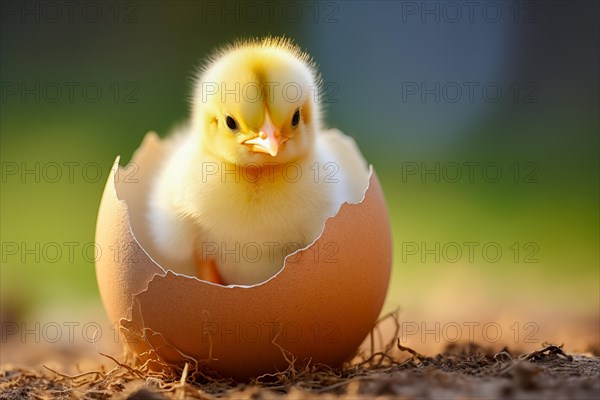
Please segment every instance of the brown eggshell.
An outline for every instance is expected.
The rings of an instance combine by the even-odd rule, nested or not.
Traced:
[[[153,133],[149,133],[127,169],[118,167],[118,157],[107,182],[99,210],[96,235],[102,254],[97,257],[97,278],[104,305],[111,320],[120,323],[122,334],[129,349],[142,360],[156,360],[179,365],[198,362],[221,375],[242,380],[288,368],[288,359],[337,366],[350,357],[373,327],[380,312],[387,292],[391,265],[391,232],[383,194],[377,177],[372,170],[363,202],[356,204],[343,204],[337,215],[327,220],[322,234],[312,245],[289,256],[280,272],[265,282],[254,286],[221,286],[169,271],[156,264],[142,246],[149,241],[143,212],[129,212],[128,207],[143,210],[149,183],[168,147]]]

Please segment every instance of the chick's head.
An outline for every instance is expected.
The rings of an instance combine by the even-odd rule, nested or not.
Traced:
[[[318,105],[319,78],[309,57],[287,39],[268,38],[261,41],[237,44],[219,53],[203,72],[196,83],[193,100],[192,118],[194,131],[199,134],[200,146],[226,162],[240,164],[275,162],[286,163],[300,159],[312,151],[315,136],[320,129],[320,111]]]

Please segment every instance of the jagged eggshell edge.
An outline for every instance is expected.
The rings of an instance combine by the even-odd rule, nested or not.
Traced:
[[[388,288],[391,266],[391,232],[383,193],[375,171],[370,170],[369,183],[363,200],[356,204],[344,203],[337,214],[327,220],[321,236],[311,245],[287,258],[284,266],[275,276],[260,284],[246,287],[217,285],[163,269],[144,249],[140,243],[148,243],[147,231],[140,229],[144,226],[143,215],[130,215],[128,207],[141,207],[151,179],[168,147],[152,131],[146,137],[126,168],[119,167],[118,156],[106,184],[99,211],[96,230],[97,247],[102,253],[97,258],[96,273],[102,299],[110,319],[120,325],[122,336],[128,348],[143,361],[159,360],[163,363],[182,365],[186,362],[200,362],[221,375],[242,380],[287,368],[286,351],[296,359],[337,366],[352,355],[372,328],[382,308]],[[339,132],[341,140],[352,140]]]

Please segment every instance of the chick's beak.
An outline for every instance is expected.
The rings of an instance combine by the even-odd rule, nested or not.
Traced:
[[[252,145],[251,151],[265,153],[269,154],[273,157],[277,155],[280,147],[287,139],[281,136],[280,132],[272,122],[268,112],[266,112],[264,122],[260,129],[257,137],[244,141],[243,144]]]

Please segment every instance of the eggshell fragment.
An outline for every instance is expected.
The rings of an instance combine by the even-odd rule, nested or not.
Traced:
[[[343,204],[337,215],[327,220],[322,235],[310,246],[289,256],[280,272],[265,282],[252,286],[221,286],[169,271],[158,265],[145,249],[151,248],[144,213],[149,184],[168,148],[154,133],[149,133],[131,161],[133,170],[118,167],[119,157],[107,181],[99,211],[96,234],[98,248],[114,250],[97,257],[97,278],[104,305],[112,321],[120,324],[122,336],[129,349],[143,361],[154,360],[177,365],[198,362],[221,375],[241,380],[286,369],[290,358],[336,366],[351,357],[372,328],[381,310],[387,291],[391,266],[391,232],[383,194],[376,174],[371,170],[368,186],[363,201],[357,204]],[[342,133],[332,133],[340,136],[340,140],[349,140]]]

